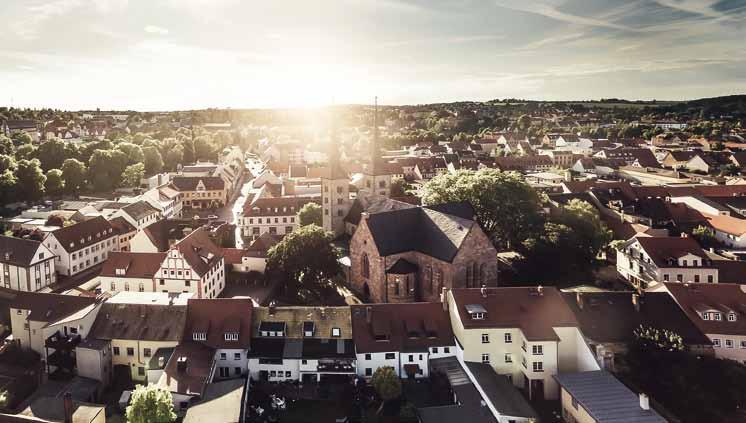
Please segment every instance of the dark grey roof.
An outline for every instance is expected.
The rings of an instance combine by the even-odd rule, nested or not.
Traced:
[[[34,259],[36,251],[40,248],[41,242],[33,240],[4,236],[0,236],[0,262],[23,267],[28,267]],[[45,260],[53,256],[51,255],[45,258]]]
[[[468,369],[487,398],[501,415],[513,417],[520,417],[536,419],[538,415],[527,401],[506,376],[498,375],[490,365],[486,364],[466,361],[465,363]]]
[[[653,410],[643,410],[640,406],[639,397],[608,372],[604,371],[584,372],[560,374],[554,376],[558,383],[599,423],[622,423],[626,422],[645,423],[663,423],[667,421]]]
[[[458,252],[462,242],[475,222],[470,219],[447,213],[441,210],[462,214],[464,210],[463,206],[440,206],[419,207],[383,212],[369,215],[367,224],[380,255],[385,256],[411,251],[417,251],[447,262],[451,262]]]
[[[467,407],[459,405],[450,405],[448,406],[443,406],[420,408],[416,410],[421,423],[449,423],[458,422],[481,423],[492,423],[497,421],[486,407]]]
[[[206,422],[211,421],[229,423],[236,423],[241,421],[242,409],[243,408],[241,403],[244,393],[244,379],[232,379],[208,384],[199,402],[189,407],[184,418],[183,423],[187,423]]]
[[[132,203],[122,208],[122,209],[136,220],[140,220],[150,215],[159,213],[157,209],[145,201],[137,201],[139,202]]]

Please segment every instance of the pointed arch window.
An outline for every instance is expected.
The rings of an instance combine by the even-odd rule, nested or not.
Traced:
[[[367,254],[363,254],[361,262],[362,266],[362,275],[365,279],[370,277],[370,266],[369,259]]]

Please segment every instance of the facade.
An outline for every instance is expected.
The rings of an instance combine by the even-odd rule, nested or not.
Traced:
[[[11,237],[0,236],[0,286],[10,290],[31,292],[43,290],[56,282],[56,275],[54,263],[55,255],[42,243],[37,241]]]
[[[173,218],[180,218],[182,215],[182,194],[171,186],[167,185],[162,185],[164,186],[155,187],[142,194],[142,199],[149,202],[150,204],[158,209],[166,219]]]
[[[138,233],[138,229],[131,224],[130,224],[128,220],[122,217],[117,217],[109,221],[112,226],[114,230],[118,235],[118,239],[119,251],[130,251],[130,240]]]
[[[218,176],[175,176],[170,185],[181,194],[183,202],[183,207],[198,209],[208,209],[221,207],[228,203],[228,189],[224,180]]]
[[[122,366],[128,368],[133,381],[145,382],[150,359],[161,348],[177,347],[182,338],[186,320],[187,300],[192,294],[178,295],[159,293],[120,292],[104,303],[89,333],[90,338],[110,342],[111,348],[112,366]]]
[[[272,235],[284,235],[288,234],[299,227],[298,213],[303,206],[313,201],[306,198],[284,197],[279,198],[258,198],[250,203],[245,204],[242,216],[239,221],[241,227],[242,235],[248,238],[255,239],[266,232]]]
[[[186,237],[172,246],[154,276],[155,282],[155,291],[174,293],[193,293],[195,298],[217,298],[225,287],[225,262],[222,250],[211,241],[205,229],[201,228],[192,232]]]
[[[490,364],[498,374],[507,376],[515,386],[523,389],[531,399],[559,399],[559,388],[553,376],[559,373],[594,370],[600,367],[578,328],[578,322],[556,288],[515,287],[511,288],[454,289],[446,294],[452,327],[457,343],[456,355],[459,361]]]
[[[119,250],[118,235],[111,224],[104,218],[99,216],[52,232],[44,239],[43,243],[55,256],[55,268],[59,274],[69,276],[80,273],[106,260],[110,252]]]
[[[108,292],[113,294],[124,291],[149,292],[156,292],[155,275],[158,271],[166,258],[167,253],[143,253],[121,252],[112,252],[104,263],[98,278],[99,286],[102,291]]]
[[[467,203],[452,203],[435,206],[407,208],[372,214],[362,213],[359,224],[350,242],[350,256],[351,264],[350,283],[353,288],[372,301],[385,303],[425,301],[438,301],[442,288],[459,288],[497,285],[496,251],[473,217],[473,209]]]
[[[617,270],[631,285],[640,289],[646,289],[655,287],[664,282],[695,283],[718,283],[718,270],[694,239],[685,236],[681,237],[656,237],[638,236],[630,239],[617,251]]]
[[[393,367],[400,378],[429,378],[430,360],[444,357],[455,356],[455,344],[448,314],[441,303],[410,303],[408,304],[375,304],[351,306],[353,337],[355,345],[358,376],[370,378],[379,367]]]
[[[702,283],[696,284],[682,284],[668,283],[664,285],[683,311],[696,326],[709,338],[712,343],[716,357],[734,360],[746,365],[746,312],[741,304],[746,304],[746,286],[736,284],[720,284],[714,285]]]
[[[322,382],[327,378],[352,378],[356,372],[355,355],[350,312],[350,307],[271,307],[254,307],[251,348],[248,365],[251,379],[274,382],[299,380],[305,382]]]

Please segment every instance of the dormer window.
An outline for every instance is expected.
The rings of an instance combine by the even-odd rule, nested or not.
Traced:
[[[125,269],[123,268],[118,268],[115,270],[115,274],[118,275],[125,275]]]
[[[483,320],[484,318],[484,313],[480,312],[473,312],[475,313],[471,313],[471,318],[474,320]]]
[[[708,312],[703,312],[702,315],[702,319],[705,320],[710,320],[710,315],[709,317],[710,313]]]
[[[736,314],[732,312],[731,312],[729,313],[728,314],[728,318],[727,316],[728,321],[732,322],[736,321]]]
[[[467,304],[465,307],[467,312],[472,320],[483,320],[487,311],[486,311],[485,307],[480,304]]]
[[[720,321],[722,320],[722,316],[721,313],[713,313],[714,315],[714,320],[716,321]]]
[[[239,335],[237,332],[226,332],[224,335],[225,342],[226,341],[238,341]]]
[[[193,335],[193,340],[196,341],[206,341],[206,332],[194,332]]]
[[[341,337],[341,330],[342,329],[335,327],[331,329],[331,336],[334,337]]]

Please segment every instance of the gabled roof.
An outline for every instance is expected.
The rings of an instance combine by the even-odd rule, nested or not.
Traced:
[[[465,361],[465,365],[473,377],[477,385],[485,395],[487,399],[501,415],[512,417],[521,417],[529,419],[538,419],[538,414],[513,384],[506,376],[497,374],[490,364]]]
[[[207,191],[223,190],[225,187],[225,182],[220,176],[208,176],[204,177],[196,176],[177,176],[172,179],[171,183],[177,190],[182,192],[187,191],[196,191],[197,187],[201,181]]]
[[[639,304],[639,312],[635,307],[632,300],[633,292],[568,292],[562,294],[566,302],[577,318],[582,332],[586,337],[595,342],[602,343],[625,343],[634,339],[633,331],[641,325],[654,328],[670,330],[681,336],[685,345],[709,345],[710,341],[692,322],[687,315],[683,313],[672,297],[666,292],[646,292],[638,298]]]
[[[247,349],[251,346],[253,301],[249,298],[227,298],[225,299],[189,299],[187,306],[187,319],[185,327],[184,339],[192,339],[195,332],[206,333],[206,341],[195,341],[216,349],[223,348],[234,349]],[[238,333],[238,340],[228,341],[224,338],[226,333]]]
[[[214,244],[210,239],[204,228],[200,228],[193,231],[186,237],[174,245],[174,246],[183,256],[186,261],[199,276],[202,276],[219,261],[223,258],[222,249]]]
[[[185,237],[185,229],[194,230],[202,226],[205,220],[186,220],[162,219],[151,224],[142,229],[143,231],[159,252],[167,251],[170,247],[173,241],[177,241]]]
[[[127,234],[138,230],[124,218],[120,216],[110,220],[109,222],[117,233],[120,235]]]
[[[404,304],[378,304],[356,305],[351,306],[352,318],[352,331],[356,349],[358,353],[391,352],[395,351],[408,352],[424,351],[431,347],[447,346],[454,345],[452,329],[448,313],[444,310],[441,303],[406,303]],[[385,340],[376,340],[376,333],[383,331],[389,338]]]
[[[307,321],[315,322],[315,332],[313,338],[318,339],[332,339],[331,332],[332,328],[339,328],[341,332],[339,339],[353,339],[350,308],[346,306],[342,307],[294,306],[274,308],[274,312],[270,314],[270,308],[264,307],[254,307],[252,322],[254,336],[259,336],[259,326],[265,322],[284,322],[286,326],[285,338],[306,338],[303,333],[303,323]]]
[[[163,305],[115,303],[108,302],[103,304],[91,329],[89,336],[104,340],[118,339],[148,341],[180,341],[183,333],[186,320],[186,313],[187,307],[183,305]]]
[[[653,409],[645,410],[640,407],[640,401],[638,396],[607,371],[590,371],[589,372],[569,373],[558,374],[554,376],[560,386],[568,392],[590,415],[596,421],[600,423],[625,423],[629,422],[642,423],[664,423],[668,422]]]
[[[658,268],[677,266],[677,264],[669,264],[670,259],[675,260],[685,255],[690,254],[706,259],[708,257],[697,242],[692,237],[636,237],[635,239],[649,256]]]
[[[717,284],[695,283],[665,283],[666,288],[695,325],[705,334],[734,335],[746,336],[746,285],[722,283]],[[724,314],[721,321],[712,319],[705,321],[699,313],[704,310],[716,310]],[[732,311],[736,314],[736,321],[728,321],[725,314]]]
[[[46,293],[24,292],[14,292],[15,297],[10,306],[12,308],[30,310],[27,319],[32,321],[49,322],[53,322],[73,314],[86,308],[96,303],[97,299],[85,296],[76,296]]]
[[[574,315],[563,299],[559,291],[553,287],[544,287],[541,294],[536,287],[485,288],[486,298],[482,295],[481,289],[455,289],[451,290],[461,322],[466,329],[489,328],[520,328],[528,341],[545,341],[560,340],[553,327],[577,327],[578,323]],[[475,305],[483,307],[486,311],[482,319],[473,319],[467,310],[467,306]]]
[[[153,278],[156,272],[158,271],[166,257],[167,253],[146,253],[124,252],[111,252],[103,265],[99,275],[106,277],[141,278]],[[125,274],[117,274],[117,269],[125,269]]]
[[[366,212],[370,214],[378,213],[388,211],[416,207],[411,204],[382,196],[363,196],[355,198],[344,220],[345,222],[357,225],[359,224],[362,212]]]
[[[380,255],[387,256],[408,251],[418,251],[441,260],[449,262],[455,257],[468,233],[475,224],[474,220],[447,213],[439,210],[444,210],[462,215],[466,214],[466,206],[460,205],[438,205],[434,206],[408,208],[372,214],[367,218],[367,225]]]
[[[22,267],[28,267],[33,262],[36,253],[41,245],[41,242],[33,240],[12,237],[0,236],[0,263],[4,263]]]
[[[157,385],[165,388],[172,392],[197,396],[201,396],[209,382],[214,356],[214,351],[207,346],[194,342],[187,341],[179,344],[175,349],[161,375]],[[179,368],[179,359],[186,361],[184,370]]]
[[[74,252],[111,237],[115,236],[113,226],[103,217],[99,216],[57,230],[52,233],[64,249],[68,252]]]
[[[309,198],[297,197],[267,197],[263,198],[257,198],[253,201],[244,205],[243,214],[246,217],[282,216],[292,216],[297,215],[301,208],[307,204],[313,202],[318,203],[318,201]]]
[[[159,213],[159,210],[154,207],[149,203],[145,201],[137,201],[137,202],[129,204],[123,207],[122,206],[122,210],[128,214],[136,221],[140,220],[148,216]]]

